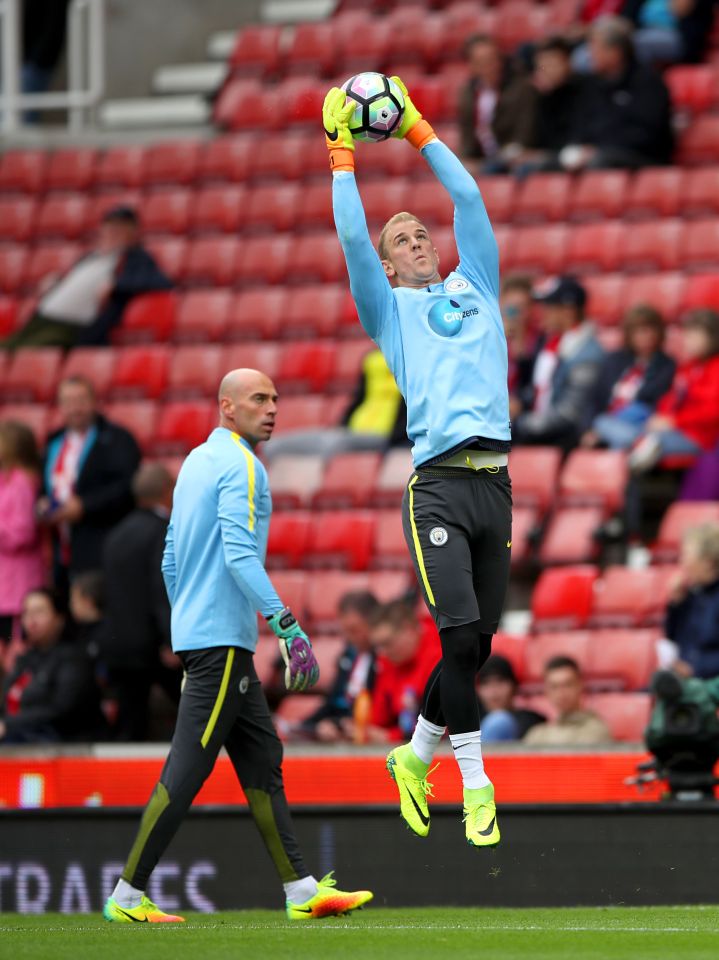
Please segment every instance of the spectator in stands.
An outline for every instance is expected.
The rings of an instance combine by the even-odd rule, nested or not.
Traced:
[[[542,332],[534,355],[531,377],[521,395],[510,398],[510,411],[513,418],[513,441],[522,444],[558,444],[567,449],[576,445],[588,424],[591,413],[591,403],[604,353],[594,335],[593,325],[585,319],[586,290],[570,275],[549,280],[535,290],[534,298],[541,306],[540,328]]]
[[[531,375],[532,360],[536,338],[532,321],[533,302],[532,293],[532,282],[529,276],[521,274],[511,274],[502,279],[499,301],[508,350],[508,386],[511,395],[525,386]]]
[[[401,599],[380,607],[371,619],[371,643],[376,656],[376,674],[372,697],[369,724],[359,737],[354,730],[354,738],[375,743],[392,742],[407,739],[412,735],[420,707],[420,700],[429,676],[441,657],[441,652],[438,634],[433,622],[425,618],[420,622],[413,606]]]
[[[406,406],[380,350],[371,350],[364,358],[353,398],[344,414],[340,425],[334,428],[301,430],[286,434],[268,442],[264,450],[264,457],[268,462],[284,454],[313,454],[328,458],[341,453],[353,451],[382,450],[388,447],[408,445],[406,430]]]
[[[568,656],[555,656],[546,663],[544,674],[544,693],[556,713],[556,719],[532,727],[523,739],[526,744],[536,746],[557,746],[596,745],[611,742],[612,736],[604,721],[594,712],[583,708],[582,703],[583,684],[580,670],[576,661]]]
[[[159,685],[175,704],[179,701],[182,670],[179,659],[172,651],[170,636],[170,607],[161,571],[161,563],[171,508],[174,482],[166,468],[159,464],[143,464],[134,476],[131,486],[137,507],[106,536],[103,554],[103,568],[105,579],[107,630],[102,656],[109,683],[118,704],[116,738],[125,742],[147,739],[150,694],[153,684]]]
[[[151,291],[169,289],[172,284],[160,269],[151,255],[140,243],[138,217],[132,208],[119,206],[112,209],[103,216],[97,241],[93,249],[82,257],[62,276],[45,278],[43,293],[32,316],[25,326],[0,344],[9,350],[33,346],[57,346],[69,349],[77,344],[92,345],[108,343],[110,331],[121,322],[123,311],[133,297]]]
[[[339,601],[338,616],[340,631],[346,643],[338,659],[335,680],[323,703],[301,726],[301,731],[323,742],[335,742],[351,738],[353,723],[353,708],[357,698],[365,692],[371,693],[374,681],[375,665],[375,654],[370,643],[370,623],[379,607],[376,597],[368,591],[346,593]]]
[[[75,625],[74,634],[75,641],[83,648],[92,662],[96,665],[105,640],[106,624],[104,620],[105,598],[105,582],[101,571],[89,571],[79,575],[73,580],[70,591],[69,603],[70,611]]]
[[[696,63],[700,61],[708,42],[713,24],[714,0],[625,0],[622,9],[622,16],[629,18],[635,25],[633,40],[638,60],[642,63],[662,66],[673,63]]]
[[[4,685],[0,721],[0,743],[30,743],[91,740],[101,735],[103,730],[102,716],[99,707],[99,691],[95,684],[91,662],[80,645],[69,641],[66,611],[58,595],[50,590],[42,588],[29,592],[23,601],[22,625],[28,649],[17,660]]]
[[[617,167],[633,169],[670,162],[673,148],[670,101],[668,91],[661,77],[651,69],[637,63],[634,53],[630,26],[619,17],[602,17],[593,24],[590,33],[590,48],[593,72],[583,80],[568,143],[557,155],[559,168],[571,171]]]
[[[719,524],[706,523],[686,531],[682,539],[680,569],[672,589],[666,615],[665,628],[666,637],[674,644],[674,661],[670,666],[682,676],[695,676],[705,679],[719,677]]]
[[[13,636],[13,620],[20,614],[23,598],[29,590],[42,586],[46,580],[46,572],[43,558],[40,531],[35,513],[35,504],[40,482],[39,455],[35,438],[31,430],[23,424],[8,420],[0,422],[0,654]]]
[[[582,436],[582,445],[589,448],[604,445],[614,449],[629,449],[641,435],[648,420],[660,399],[670,388],[676,367],[675,362],[662,349],[665,331],[662,315],[650,305],[638,305],[628,310],[623,323],[624,347],[605,356],[601,367],[594,397],[595,418],[590,429]]]
[[[514,704],[518,686],[517,678],[511,663],[505,658],[499,655],[492,655],[481,669],[477,679],[480,707],[482,738],[483,742],[505,741],[522,739],[530,728],[547,720],[543,715],[535,711],[518,708]]]
[[[516,155],[531,144],[534,131],[536,94],[528,78],[515,72],[503,55],[495,40],[486,35],[474,35],[465,42],[465,58],[471,75],[460,93],[458,106],[460,141],[460,153],[465,160],[482,160],[481,169],[485,172],[504,172]]]
[[[57,394],[61,428],[50,436],[45,453],[43,472],[43,494],[37,505],[38,515],[53,534],[55,584],[65,590],[69,578],[81,572],[100,568],[103,542],[110,529],[132,509],[131,479],[142,457],[137,443],[127,430],[110,422],[99,413],[92,383],[80,376],[72,376],[61,381]]]
[[[650,469],[665,456],[680,455],[697,455],[715,448],[719,440],[719,314],[710,309],[701,309],[691,312],[684,324],[683,349],[684,361],[677,370],[671,388],[660,400],[656,412],[647,420],[645,432],[630,455],[630,466],[634,472],[640,473]]]

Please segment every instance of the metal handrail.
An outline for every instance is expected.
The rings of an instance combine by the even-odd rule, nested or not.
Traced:
[[[22,125],[22,115],[24,110],[68,110],[68,128],[73,133],[79,133],[86,126],[88,111],[100,102],[105,91],[105,0],[72,0],[68,9],[68,89],[49,93],[22,93],[20,89],[21,46],[20,41],[20,0],[0,0],[0,28],[1,32],[0,57],[0,130],[6,134],[16,132]]]

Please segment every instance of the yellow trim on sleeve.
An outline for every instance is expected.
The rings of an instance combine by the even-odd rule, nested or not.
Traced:
[[[201,745],[205,749],[211,737],[215,727],[225,699],[234,658],[235,651],[235,647],[230,647],[228,651],[227,658],[219,691],[211,714],[204,732],[201,739]]]
[[[233,432],[231,435],[233,440],[244,454],[247,465],[248,477],[248,530],[253,533],[255,526],[255,506],[254,502],[255,494],[255,464],[253,455],[242,443],[239,435]]]
[[[421,546],[416,526],[414,514],[414,493],[413,488],[419,476],[415,475],[412,478],[408,486],[409,498],[409,505],[410,521],[416,556],[423,584],[429,601],[432,606],[435,606],[435,599],[428,578],[426,570]]]

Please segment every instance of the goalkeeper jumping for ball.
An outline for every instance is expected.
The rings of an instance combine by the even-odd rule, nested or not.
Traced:
[[[256,444],[271,438],[279,399],[271,379],[259,371],[241,368],[225,375],[219,389],[219,424],[205,443],[190,452],[179,473],[161,568],[172,608],[171,631],[173,649],[183,662],[184,678],[176,727],[165,766],[143,814],[139,829],[119,882],[104,907],[103,916],[110,922],[181,922],[183,918],[162,912],[145,894],[150,875],[175,834],[224,745],[245,794],[251,812],[285,890],[287,916],[291,920],[309,920],[348,913],[373,899],[370,891],[345,892],[337,889],[331,874],[317,882],[305,866],[292,825],[282,779],[282,750],[253,661],[257,640],[257,611],[262,612],[279,641],[288,689],[300,692],[316,683],[320,671],[309,640],[288,608],[284,608],[263,567],[271,513],[271,500],[266,471],[255,455]],[[252,871],[252,863],[245,861],[242,868]]]
[[[440,632],[442,657],[428,680],[412,741],[389,752],[386,765],[398,788],[402,815],[410,828],[423,837],[430,831],[428,772],[436,749],[446,728],[462,775],[467,842],[476,847],[494,847],[499,841],[493,786],[484,770],[475,676],[488,657],[504,604],[510,565],[512,496],[507,464],[510,439],[507,380],[507,349],[498,302],[499,277],[497,243],[477,184],[412,103],[402,81],[394,77],[405,97],[404,117],[394,134],[419,150],[454,202],[454,228],[460,263],[442,280],[438,255],[425,226],[409,212],[396,213],[382,228],[377,252],[372,246],[354,174],[354,143],[347,124],[355,106],[338,87],[329,91],[324,102],[323,119],[333,178],[333,206],[337,232],[346,258],[352,294],[364,329],[382,351],[407,405],[407,433],[413,444],[414,469],[402,502],[404,532],[425,599]]]

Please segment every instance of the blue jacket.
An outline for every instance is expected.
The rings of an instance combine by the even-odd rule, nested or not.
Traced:
[[[257,643],[257,611],[267,617],[282,609],[282,604],[264,569],[264,564],[272,506],[266,471],[246,441],[226,428],[216,428],[205,443],[192,451],[182,466],[175,489],[173,506],[162,563],[162,571],[172,609],[171,622],[172,647],[175,652],[219,646],[235,646],[254,651]]]
[[[719,676],[719,579],[710,585],[690,591],[682,602],[668,606],[665,627],[667,636],[678,646],[681,659],[691,665],[697,677],[706,679]]]

